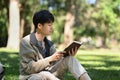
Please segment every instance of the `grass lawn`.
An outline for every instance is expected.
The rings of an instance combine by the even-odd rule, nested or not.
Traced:
[[[79,50],[75,57],[79,60],[81,64],[85,67],[88,72],[88,73],[92,79],[93,80],[120,80],[120,50],[105,50],[103,49],[99,50],[93,49],[95,50]],[[19,57],[18,52],[17,50],[13,50],[2,48],[0,48],[0,62],[2,62],[6,67],[5,80],[18,80],[19,70]],[[66,73],[63,80],[75,80],[75,79],[68,71],[67,75]]]

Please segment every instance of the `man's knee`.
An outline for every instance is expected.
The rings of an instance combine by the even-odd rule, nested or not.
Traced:
[[[41,71],[41,72],[36,74],[32,74],[30,78],[27,80],[60,80],[57,78],[51,73],[47,71]]]
[[[88,74],[86,73],[85,73],[81,75],[78,80],[91,80]]]
[[[28,79],[29,80],[41,80],[45,78],[40,75],[36,74],[32,74]]]

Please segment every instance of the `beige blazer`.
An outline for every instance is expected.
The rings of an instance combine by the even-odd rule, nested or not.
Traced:
[[[20,74],[19,78],[20,80],[24,80],[28,78],[31,74],[37,73],[41,71],[50,66],[49,59],[49,57],[43,58],[41,54],[41,52],[38,46],[37,41],[37,40],[34,33],[32,33],[28,35],[21,40],[20,45],[20,53],[19,51],[20,59]],[[45,42],[48,46],[48,50],[47,50],[50,56],[51,55],[52,55],[56,50],[54,46],[53,47],[53,43],[46,38],[45,37]]]

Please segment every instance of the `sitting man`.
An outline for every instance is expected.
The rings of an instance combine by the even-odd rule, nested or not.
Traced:
[[[20,45],[20,54],[19,52],[20,58],[20,73],[19,80],[60,80],[65,72],[68,70],[71,72],[74,77],[78,80],[91,80],[87,72],[81,64],[76,60],[74,56],[77,50],[77,48],[73,49],[72,52],[69,52],[69,56],[65,57],[64,56],[63,54],[67,52],[61,51],[56,51],[55,47],[54,47],[52,42],[51,41],[47,39],[47,36],[51,34],[53,31],[53,27],[54,17],[50,12],[46,10],[41,10],[43,11],[36,12],[33,17],[33,23],[35,28],[33,33],[30,34],[26,36],[21,40]]]

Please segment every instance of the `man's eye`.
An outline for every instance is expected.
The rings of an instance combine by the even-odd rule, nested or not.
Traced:
[[[53,25],[48,25],[51,26]]]

